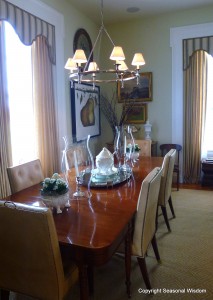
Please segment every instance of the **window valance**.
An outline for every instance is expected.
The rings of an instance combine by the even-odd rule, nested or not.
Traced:
[[[207,52],[212,55],[213,55],[213,36],[208,36],[206,37],[195,38],[185,39],[183,41],[183,68],[185,71],[188,67],[190,62],[190,57],[193,53],[194,51],[199,50],[203,50]]]
[[[0,0],[0,20],[4,20],[9,22],[14,28],[19,37],[23,44],[27,45],[31,45],[34,40],[35,40],[37,36],[41,35],[45,37],[47,42],[48,49],[50,60],[52,64],[56,64],[55,41],[55,27],[47,22],[39,18],[20,8],[5,0]]]

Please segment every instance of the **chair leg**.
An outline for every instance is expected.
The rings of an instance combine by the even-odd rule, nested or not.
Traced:
[[[171,230],[168,218],[167,213],[166,207],[162,206],[161,207],[165,222],[169,232],[171,232]]]
[[[177,173],[177,191],[179,191],[179,170]]]
[[[156,217],[156,233],[158,229],[158,210],[159,206],[157,204]]]
[[[142,275],[147,289],[151,290],[152,289],[149,278],[146,265],[145,258],[139,257],[137,257],[138,263],[140,267],[141,273]]]
[[[6,290],[0,290],[0,299],[3,300],[9,300],[9,296],[10,292]]]
[[[170,207],[171,213],[172,211],[173,218],[176,218],[173,206],[172,201],[171,195],[168,201]]]
[[[156,238],[156,236],[154,235],[151,242],[152,244],[153,249],[157,260],[160,264],[161,261],[158,249]]]

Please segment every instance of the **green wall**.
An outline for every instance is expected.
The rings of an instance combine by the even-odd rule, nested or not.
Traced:
[[[131,60],[134,52],[143,52],[146,63],[141,70],[143,72],[153,72],[153,101],[148,103],[148,117],[150,122],[153,126],[152,131],[152,136],[153,140],[157,140],[159,144],[166,142],[171,142],[172,138],[172,122],[171,118],[172,112],[172,51],[170,45],[170,28],[175,27],[213,22],[213,5],[199,9],[195,9],[177,13],[157,15],[157,16],[146,18],[142,18],[136,21],[114,24],[107,28],[110,33],[113,40],[117,45],[123,46],[126,55],[129,59],[127,61],[129,68],[131,65]],[[143,127],[137,134],[142,137],[144,136]]]
[[[160,143],[171,141],[172,133],[172,122],[171,118],[172,106],[172,54],[170,46],[170,28],[175,27],[213,22],[213,4],[199,9],[187,10],[183,12],[179,12],[170,14],[163,14],[147,18],[141,18],[134,21],[110,25],[106,27],[116,45],[122,45],[125,52],[127,64],[130,68],[132,59],[134,52],[143,52],[146,64],[141,71],[153,73],[153,101],[148,104],[148,117],[153,126],[152,138]],[[41,0],[45,3],[60,12],[64,17],[64,31],[65,35],[64,42],[64,52],[65,62],[68,57],[73,55],[73,38],[75,33],[78,28],[82,27],[86,29],[94,43],[99,28],[93,22],[74,8],[69,0]],[[98,152],[102,147],[102,145],[97,146],[99,140],[103,142],[112,140],[112,134],[110,128],[107,129],[105,117],[102,117],[102,138],[94,140]],[[108,54],[111,50],[112,46],[109,42],[104,40],[104,46],[101,52],[102,60],[108,59]],[[68,83],[65,79],[66,98],[67,104],[67,112],[70,113],[70,99]],[[104,88],[110,95],[116,86],[108,86]],[[144,136],[143,125],[137,135],[142,138]],[[118,109],[121,109],[121,105],[118,105]],[[64,72],[67,74],[66,69]]]

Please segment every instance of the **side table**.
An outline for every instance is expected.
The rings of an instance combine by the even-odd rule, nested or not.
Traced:
[[[213,186],[213,160],[202,160],[201,163],[201,182],[202,186]]]

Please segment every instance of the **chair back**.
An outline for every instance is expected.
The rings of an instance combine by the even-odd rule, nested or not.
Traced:
[[[52,214],[48,208],[35,207],[11,202],[0,201],[0,264],[1,268],[0,277],[0,289],[12,291],[33,297],[37,299],[54,300],[63,298],[63,288],[64,274],[59,246],[58,239]]]
[[[135,140],[135,144],[139,144],[137,145],[139,146],[141,150],[139,152],[139,156],[147,156],[151,157],[151,145],[152,141],[150,140]]]
[[[137,256],[144,257],[146,253],[148,247],[155,233],[156,229],[156,217],[158,201],[158,198],[160,186],[162,170],[161,168],[155,168],[145,178],[142,183],[140,192],[138,200],[134,231],[132,249],[132,254]]]
[[[40,160],[38,159],[31,161],[26,163],[11,167],[8,167],[7,170],[9,180],[12,193],[12,194],[29,187],[39,183],[44,180],[44,177],[42,169]]]
[[[162,175],[160,188],[159,197],[159,205],[166,206],[166,204],[168,201],[171,195],[172,185],[173,174],[175,159],[176,155],[176,151],[175,149],[171,149],[164,157],[163,163],[162,166]]]

